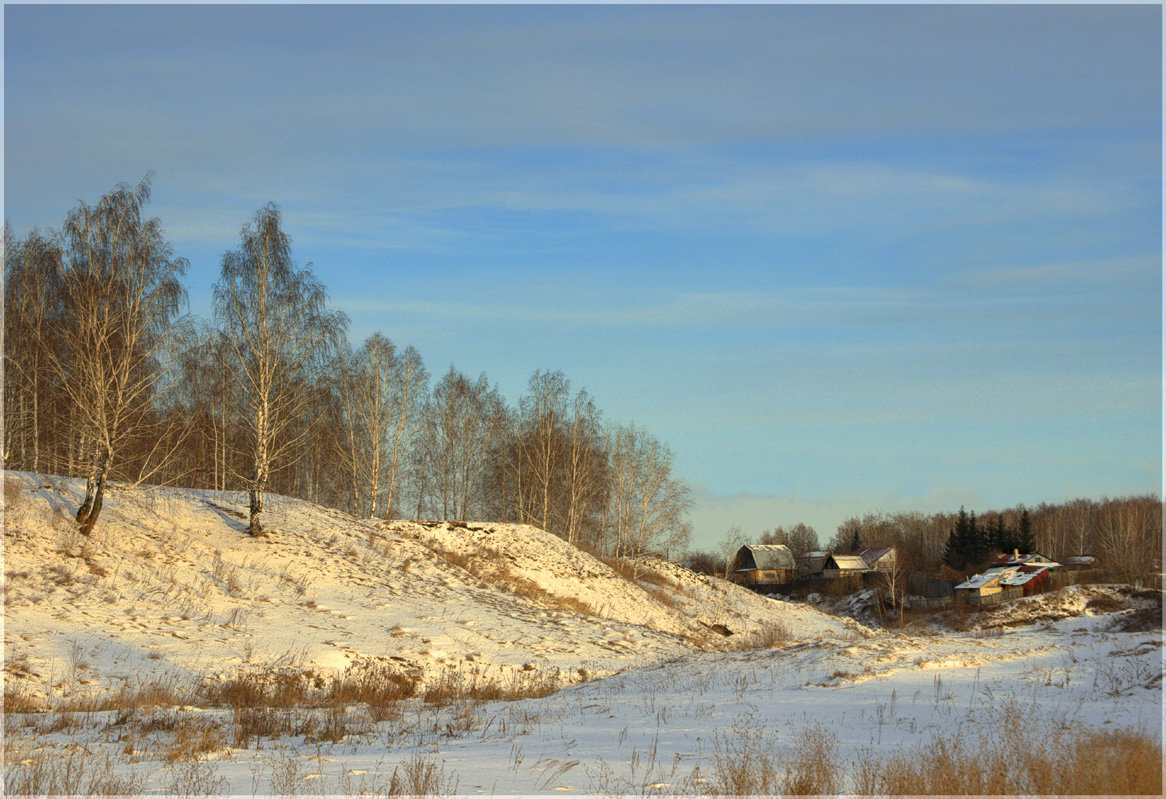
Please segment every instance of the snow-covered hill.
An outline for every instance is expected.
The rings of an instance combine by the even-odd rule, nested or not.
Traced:
[[[323,677],[373,665],[431,682],[452,671],[501,680],[518,674],[562,686],[630,668],[663,662],[693,651],[741,648],[743,643],[774,638],[848,640],[864,635],[860,626],[804,606],[775,602],[660,561],[642,560],[628,577],[547,532],[521,525],[388,522],[358,519],[299,500],[268,496],[268,536],[257,539],[246,535],[246,498],[240,494],[167,488],[111,491],[93,537],[81,538],[70,518],[83,494],[83,480],[5,472],[4,563],[6,689],[39,700],[95,695],[156,680],[192,684],[249,669],[278,669]],[[734,634],[727,637],[710,629],[718,624]]]

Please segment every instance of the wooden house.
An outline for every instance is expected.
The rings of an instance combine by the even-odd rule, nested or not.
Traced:
[[[968,578],[965,582],[955,586],[953,590],[953,596],[957,602],[965,602],[972,605],[979,605],[997,601],[1003,598],[1000,580],[1003,575],[1013,571],[1014,567],[1000,567],[999,570],[990,569],[983,574],[978,574]]]
[[[862,558],[870,569],[882,571],[893,571],[895,567],[897,554],[894,547],[884,546],[882,547],[863,547],[857,550],[854,554]]]
[[[783,584],[797,576],[796,562],[792,551],[783,544],[746,544],[739,549],[732,562],[730,571],[733,581],[752,587],[764,585],[768,586]]]
[[[1047,590],[1049,583],[1049,577],[1050,569],[1044,564],[1026,564],[1002,573],[999,582],[1003,596],[1009,599],[1032,595]]]

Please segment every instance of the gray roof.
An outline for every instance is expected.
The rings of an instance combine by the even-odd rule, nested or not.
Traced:
[[[812,574],[821,571],[828,555],[826,552],[814,551],[815,552],[804,553],[797,557],[797,566],[799,571]]]
[[[738,570],[758,569],[763,570],[795,569],[795,561],[792,551],[784,545],[778,544],[749,544],[742,547],[739,551],[735,560]]]

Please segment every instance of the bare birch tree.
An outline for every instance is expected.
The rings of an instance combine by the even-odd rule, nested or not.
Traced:
[[[252,536],[262,534],[263,497],[274,465],[283,466],[294,460],[313,427],[299,422],[312,417],[306,411],[313,397],[303,389],[336,347],[347,323],[343,314],[326,310],[326,290],[308,266],[299,269],[292,260],[289,237],[282,231],[280,210],[272,203],[257,211],[251,223],[242,229],[240,247],[223,255],[220,279],[214,288],[214,311],[225,337],[225,352],[241,398],[236,410],[245,435],[247,473],[241,476],[247,487],[250,502],[249,529]]]
[[[424,479],[425,490],[433,495],[443,519],[465,519],[482,506],[488,456],[495,441],[504,429],[506,413],[505,404],[496,388],[491,388],[484,373],[474,382],[450,367],[450,371],[436,384],[427,407],[423,452],[426,475]]]
[[[141,212],[149,200],[151,174],[135,187],[122,183],[92,207],[81,203],[66,218],[56,265],[60,296],[60,313],[46,318],[44,333],[55,345],[44,349],[46,361],[76,412],[86,459],[86,495],[76,515],[82,534],[89,535],[98,520],[108,479],[130,439],[152,422],[151,405],[172,381],[174,319],[186,295],[180,279],[187,266],[187,260],[175,257],[157,219],[144,220]],[[139,479],[161,464],[152,451],[140,460]],[[169,437],[155,436],[156,446]]]
[[[560,434],[565,423],[569,394],[569,382],[562,372],[545,372],[538,370],[530,378],[528,392],[519,402],[519,417],[520,433],[518,438],[524,471],[528,475],[535,491],[534,504],[527,512],[524,522],[533,523],[545,530],[551,529],[552,496],[551,492],[560,458]]]
[[[420,421],[424,387],[428,378],[418,353],[411,346],[399,355],[391,341],[377,332],[356,352],[341,362],[342,401],[347,421],[347,446],[345,458],[351,472],[354,512],[377,517],[383,508],[386,516],[393,515],[399,476],[406,450]]]
[[[672,452],[644,430],[633,425],[615,427],[610,433],[608,456],[611,472],[611,496],[609,520],[616,557],[628,557],[659,550],[666,552],[686,543],[690,530],[686,518],[691,502],[688,486],[672,475]]]
[[[586,534],[594,545],[600,532],[600,522],[608,491],[608,459],[603,446],[602,429],[599,412],[591,398],[582,390],[576,394],[572,405],[568,433],[569,438],[566,455],[566,476],[567,484],[565,537],[571,544],[579,545]]]
[[[57,269],[62,256],[56,243],[33,230],[25,240],[17,240],[6,223],[4,231],[4,432],[4,463],[37,472],[49,464],[41,459],[48,449],[42,445],[61,436],[46,435],[44,420],[52,411],[52,396],[59,393],[48,363],[47,352],[58,347],[47,334],[49,319],[60,314],[60,276]]]

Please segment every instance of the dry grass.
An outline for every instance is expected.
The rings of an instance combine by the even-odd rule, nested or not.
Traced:
[[[200,719],[184,713],[180,721],[172,730],[172,739],[165,755],[166,762],[186,761],[196,759],[201,755],[218,751],[224,747],[224,741],[221,727],[217,722]]]
[[[1162,745],[1153,735],[1125,730],[1094,729],[1045,721],[1034,731],[1031,715],[1002,710],[973,737],[953,731],[913,750],[891,754],[869,751],[850,761],[839,759],[837,737],[819,724],[798,730],[790,747],[781,753],[775,739],[745,719],[734,725],[731,733],[715,738],[712,765],[702,780],[698,771],[679,787],[683,793],[732,796],[749,795],[835,795],[842,791],[862,795],[1162,795]]]
[[[1093,730],[1079,726],[1066,728],[1053,724],[1042,724],[1039,730],[1032,730],[1030,719],[1022,714],[1003,714],[973,739],[957,734],[935,740],[911,752],[885,756],[866,755],[854,764],[854,790],[860,794],[922,795],[927,794],[1074,794],[1081,795],[1162,794],[1162,745],[1148,734],[1122,730]]]
[[[200,689],[200,695],[210,705],[238,708],[289,708],[313,704],[313,688],[318,687],[314,685],[309,675],[294,669],[260,668],[237,672],[233,677],[218,683],[204,683]]]
[[[10,512],[17,504],[20,500],[24,490],[17,480],[8,475],[4,475],[4,488],[3,492],[4,502],[3,507],[6,512]]]
[[[223,589],[229,595],[233,597],[242,597],[246,591],[239,574],[238,568],[225,562],[222,557],[222,551],[216,548],[212,562],[212,577]]]
[[[592,552],[593,555],[627,581],[636,584],[639,575],[634,565],[628,561],[618,558],[606,556],[602,556]]]
[[[793,636],[788,627],[781,623],[775,622],[764,626],[752,632],[734,635],[724,638],[718,638],[720,648],[732,651],[753,649],[772,648],[791,640]]]
[[[415,755],[402,767],[395,767],[384,793],[390,796],[448,796],[457,794],[458,779],[448,776],[443,766],[433,759]]]
[[[370,717],[375,722],[380,722],[396,716],[396,704],[414,695],[417,689],[418,675],[401,673],[384,664],[375,664],[368,666],[350,666],[343,675],[331,684],[328,698],[334,705],[352,702],[363,703],[367,706]]]
[[[89,697],[71,699],[58,705],[55,709],[60,712],[80,712],[125,711],[134,712],[145,708],[172,706],[190,704],[193,699],[193,691],[183,686],[174,678],[165,678],[133,687],[123,686],[114,693]]]
[[[21,714],[42,712],[47,709],[44,703],[32,697],[24,684],[10,687],[6,686],[3,696],[3,701],[0,705],[0,713],[5,715],[12,714]],[[11,685],[10,678],[4,681]]]
[[[714,744],[713,760],[708,779],[691,785],[699,785],[699,792],[711,795],[830,795],[838,793],[842,785],[844,775],[839,766],[836,736],[820,725],[804,728],[796,733],[792,748],[785,754],[774,753],[774,740],[753,726],[748,719],[734,724],[732,733],[717,737]]]
[[[532,600],[551,609],[562,610],[585,615],[596,615],[595,610],[588,604],[574,597],[552,594],[533,581],[512,571],[505,554],[484,546],[471,554],[445,549],[430,540],[429,545],[437,555],[448,563],[457,567],[492,586],[517,596]]]
[[[108,753],[103,757],[91,755],[83,746],[71,746],[59,751],[39,746],[34,742],[6,742],[4,777],[4,794],[9,795],[134,795],[140,792],[145,783],[144,775],[132,771],[128,772]]]
[[[549,696],[560,688],[555,680],[545,678],[533,670],[514,672],[505,680],[486,677],[477,670],[447,670],[434,682],[426,687],[422,700],[429,705],[445,706],[466,701],[482,702],[489,701],[511,701]]]

